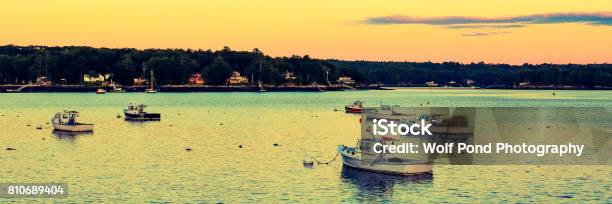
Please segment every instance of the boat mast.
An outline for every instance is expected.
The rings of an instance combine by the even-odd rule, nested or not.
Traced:
[[[151,90],[155,90],[157,89],[154,89],[155,83],[154,73],[153,69],[150,70],[151,74],[151,88],[150,86]]]
[[[262,86],[261,73],[261,61],[259,64],[258,79],[258,85],[261,89]]]

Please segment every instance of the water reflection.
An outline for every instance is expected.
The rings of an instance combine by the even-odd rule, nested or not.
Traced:
[[[142,126],[146,124],[153,123],[159,123],[162,121],[158,120],[135,120],[125,119],[124,121],[128,124],[132,126]]]
[[[68,141],[73,142],[80,136],[86,136],[93,135],[93,132],[70,132],[55,130],[53,130],[52,135],[61,140],[65,140]]]
[[[431,185],[433,181],[433,174],[407,175],[409,176],[396,175],[372,172],[357,169],[349,167],[343,166],[341,176],[343,183],[355,186],[358,191],[356,196],[370,201],[377,200],[388,200],[393,194],[393,188],[397,186],[413,184],[418,185]]]

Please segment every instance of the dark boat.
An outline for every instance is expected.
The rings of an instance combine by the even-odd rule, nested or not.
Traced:
[[[152,120],[160,120],[161,116],[160,113],[149,113],[145,111],[146,105],[141,104],[139,105],[130,104],[127,109],[124,110],[125,118],[125,120],[137,120],[141,121]]]
[[[348,113],[362,113],[364,109],[363,106],[363,102],[358,100],[359,101],[355,101],[353,104],[349,105],[346,105],[345,108],[345,112]]]

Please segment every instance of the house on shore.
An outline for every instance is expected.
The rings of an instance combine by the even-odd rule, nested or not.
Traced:
[[[36,85],[43,86],[48,86],[52,85],[52,82],[46,77],[37,77],[36,81]]]
[[[340,76],[337,80],[337,81],[339,84],[351,86],[355,85],[355,79],[354,81],[351,77],[347,76]]]
[[[143,77],[137,77],[139,78],[134,78],[133,81],[133,85],[135,86],[146,85],[148,82],[148,80]]]
[[[197,73],[193,74],[189,77],[188,82],[189,84],[196,85],[203,85],[205,82],[203,78],[200,73]]]
[[[247,82],[249,82],[247,77],[241,75],[238,71],[234,71],[227,80],[227,84],[230,85],[244,85],[249,83]]]
[[[83,77],[83,81],[84,83],[97,84],[102,84],[106,83],[106,79],[108,79],[113,75],[111,74],[103,74],[105,75],[100,74],[96,75],[84,74]]]

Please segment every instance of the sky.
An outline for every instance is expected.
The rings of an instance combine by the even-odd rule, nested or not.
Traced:
[[[608,0],[512,0],[461,0],[386,0],[374,1],[352,0],[173,0],[112,0],[98,1],[68,0],[1,0],[0,5],[0,44],[61,46],[72,45],[119,48],[128,47],[141,49],[150,48],[182,48],[219,50],[226,45],[235,50],[250,50],[257,48],[272,56],[308,55],[315,58],[353,60],[434,62],[455,61],[465,63],[475,62],[521,64],[526,63],[556,63],[561,64],[612,63],[612,1]]]

